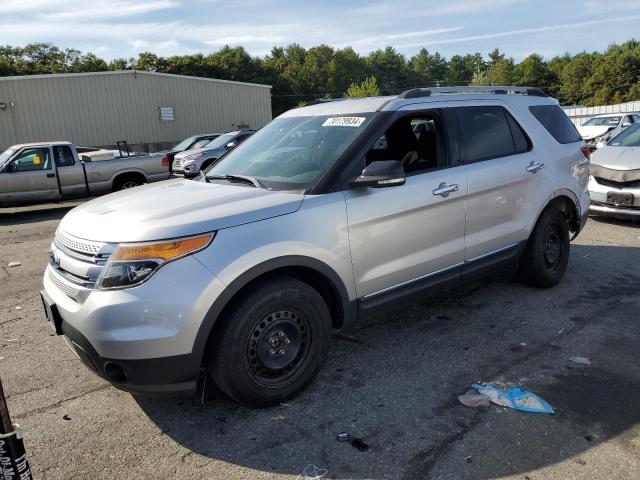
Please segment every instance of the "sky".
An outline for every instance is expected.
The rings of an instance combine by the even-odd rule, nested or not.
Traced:
[[[299,0],[262,1],[251,0],[0,0],[0,44],[17,46],[35,42],[49,42],[63,48],[76,48],[84,52],[92,52],[107,60],[120,57],[129,58],[145,50],[164,56],[179,54],[212,52],[227,44],[244,46],[253,56],[266,56],[274,45],[283,46],[293,43],[308,47],[324,43],[339,48],[350,46],[362,55],[390,45],[409,57],[423,48],[439,52],[448,58],[453,55],[480,52],[485,55],[496,47],[518,61],[532,53],[538,53],[547,58],[568,52],[603,50],[610,44],[625,42],[635,35],[639,40],[640,0],[372,0],[368,1],[326,0],[307,2]]]

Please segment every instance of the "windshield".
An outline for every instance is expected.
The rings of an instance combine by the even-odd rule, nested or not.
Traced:
[[[235,134],[226,133],[212,140],[207,144],[206,143],[206,148],[213,149],[222,147],[232,141],[235,136]]]
[[[195,140],[197,138],[196,136],[192,136],[182,141],[175,146],[174,145],[173,151],[177,152],[186,150]]]
[[[319,178],[337,159],[363,130],[372,114],[359,114],[355,116],[320,116],[288,117],[276,119],[260,130],[221,159],[205,173],[210,176],[241,175],[255,177],[264,188],[279,190],[305,190],[312,186]]]
[[[615,116],[613,117],[598,117],[592,118],[583,124],[583,126],[610,126],[615,127],[620,122],[621,116]]]
[[[12,156],[15,151],[10,148],[0,154],[0,165],[1,165],[8,159]]]
[[[629,127],[622,132],[611,140],[607,145],[613,146],[636,147],[640,146],[640,124],[636,124]]]

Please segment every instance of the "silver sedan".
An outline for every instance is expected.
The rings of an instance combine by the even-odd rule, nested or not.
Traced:
[[[631,218],[640,219],[640,124],[634,124],[613,138],[608,143],[591,154],[590,180],[588,186],[591,200],[590,213],[600,215],[622,218]]]

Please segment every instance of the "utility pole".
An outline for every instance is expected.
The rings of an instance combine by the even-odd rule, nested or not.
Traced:
[[[32,480],[30,468],[28,463],[20,429],[17,424],[12,424],[5,398],[1,380],[0,381],[0,480]]]

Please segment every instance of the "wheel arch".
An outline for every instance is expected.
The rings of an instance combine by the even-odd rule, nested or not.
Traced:
[[[580,231],[583,226],[581,223],[580,204],[578,198],[571,190],[565,189],[560,189],[555,192],[539,213],[534,224],[535,225],[544,211],[550,207],[554,207],[561,211],[566,219],[570,231],[573,235],[573,239]]]
[[[130,177],[135,177],[142,180],[142,183],[147,183],[147,179],[146,175],[143,171],[136,169],[129,169],[123,172],[119,172],[112,177],[111,184],[112,189],[114,189],[117,181],[123,178]]]
[[[219,324],[217,320],[225,314],[244,291],[257,283],[271,276],[281,275],[296,278],[310,285],[317,290],[327,303],[331,314],[333,328],[338,329],[357,316],[357,307],[356,302],[349,299],[347,290],[339,275],[329,266],[314,258],[302,256],[286,256],[269,260],[253,267],[242,274],[227,286],[209,309],[197,333],[192,352],[204,360],[209,339],[214,335]]]

